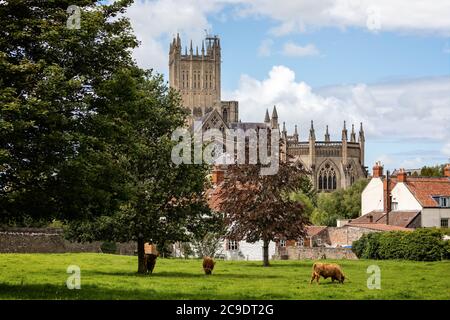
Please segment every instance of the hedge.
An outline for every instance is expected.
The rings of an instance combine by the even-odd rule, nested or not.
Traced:
[[[450,259],[450,241],[443,241],[443,234],[440,230],[431,228],[425,229],[417,229],[412,232],[397,231],[387,232],[376,232],[365,234],[358,240],[353,242],[352,249],[358,258],[369,259],[401,259],[421,261],[433,261],[446,259]]]

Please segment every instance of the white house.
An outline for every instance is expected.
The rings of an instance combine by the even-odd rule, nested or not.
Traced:
[[[373,177],[362,193],[362,216],[352,221],[352,223],[382,223],[396,225],[403,227],[413,228],[420,227],[448,227],[450,218],[450,163],[445,168],[443,177],[417,177],[409,176],[405,170],[400,169],[395,176],[389,178],[383,175],[383,168],[379,162],[373,168]]]

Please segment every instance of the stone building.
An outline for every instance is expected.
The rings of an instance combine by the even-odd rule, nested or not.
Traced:
[[[288,135],[284,121],[281,129],[276,108],[274,105],[271,117],[267,108],[263,122],[241,122],[239,118],[239,105],[237,101],[221,101],[221,51],[220,40],[218,36],[208,36],[202,41],[200,53],[197,46],[195,52],[191,40],[189,51],[186,46],[183,54],[180,36],[177,35],[170,44],[169,55],[169,85],[180,92],[183,105],[190,113],[188,123],[191,127],[196,121],[200,121],[202,130],[220,129],[223,133],[225,129],[256,129],[279,130],[281,139],[280,144],[280,155],[282,161],[296,161],[309,171],[312,182],[319,192],[329,192],[351,186],[357,179],[367,177],[367,172],[364,165],[365,139],[362,122],[357,135],[353,124],[349,134],[344,121],[341,141],[331,141],[327,126],[324,140],[316,139],[315,129],[312,120],[308,136],[303,139],[296,125],[293,135]]]

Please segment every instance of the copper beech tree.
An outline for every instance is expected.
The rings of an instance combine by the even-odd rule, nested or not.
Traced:
[[[302,204],[289,198],[289,194],[300,190],[301,183],[305,176],[305,172],[298,164],[286,163],[280,163],[278,173],[273,175],[260,175],[261,165],[232,165],[227,167],[227,177],[222,183],[217,191],[219,210],[225,214],[225,222],[228,228],[227,237],[239,241],[244,240],[251,243],[261,240],[263,241],[263,266],[269,266],[269,242],[280,238],[295,239],[305,235],[305,226],[309,223],[304,213]]]

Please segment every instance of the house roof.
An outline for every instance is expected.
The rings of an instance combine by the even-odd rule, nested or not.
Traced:
[[[391,211],[389,214],[389,225],[392,225],[406,228],[420,213],[420,211]],[[386,224],[386,214],[384,214],[381,218],[377,220],[377,223]]]
[[[417,210],[412,211],[391,211],[389,214],[389,225],[395,226],[402,227],[406,228],[417,216],[421,212]],[[349,222],[350,225],[355,224],[386,224],[386,213],[379,211],[373,211],[354,219]],[[370,215],[372,215],[373,219],[370,223]]]
[[[315,236],[324,230],[327,229],[327,226],[307,226],[306,228],[306,232],[308,237],[312,237]]]
[[[398,226],[390,225],[375,223],[349,223],[351,224],[347,224],[343,227],[356,227],[374,230],[383,231],[412,231],[412,229],[402,227]]]
[[[359,217],[351,220],[350,224],[357,223],[355,224],[366,223],[370,223],[370,216],[374,217],[373,218],[372,223],[377,223],[378,220],[382,218],[382,217],[385,213],[381,211],[372,211]]]
[[[421,205],[423,207],[439,207],[439,205],[433,198],[433,196],[441,196],[450,197],[450,177],[418,177],[408,176],[406,180],[405,184],[412,194]],[[391,190],[395,187],[398,182],[397,176],[396,178],[395,176],[390,178],[389,190]],[[387,178],[383,177],[381,178],[383,181]]]
[[[450,197],[450,178],[446,177],[415,178],[410,178],[408,177],[406,181],[406,185],[411,192],[418,201],[423,207],[438,207],[439,205],[433,198],[433,196],[441,196]]]

